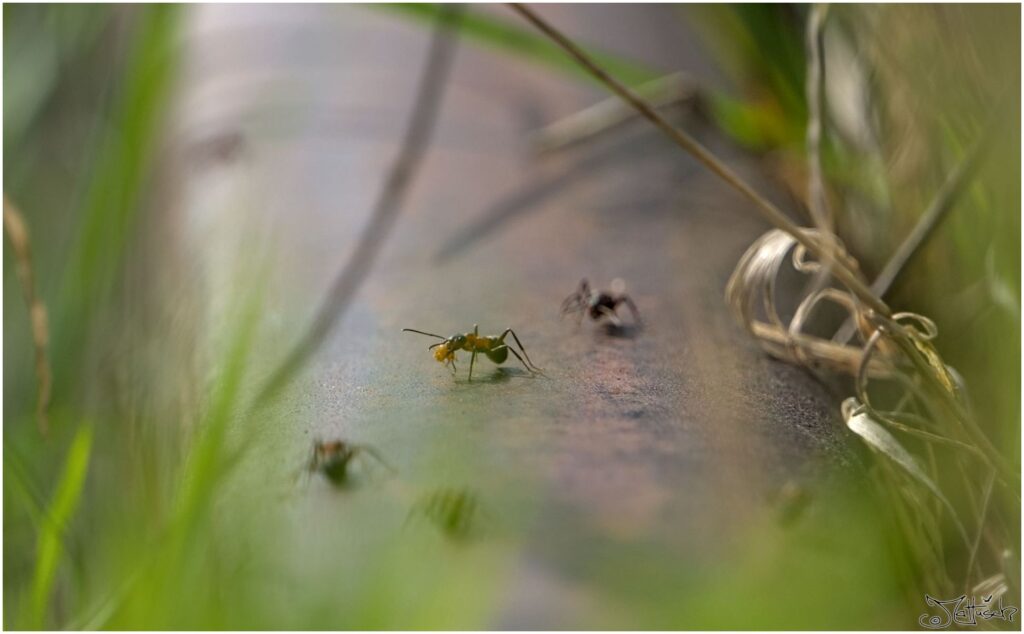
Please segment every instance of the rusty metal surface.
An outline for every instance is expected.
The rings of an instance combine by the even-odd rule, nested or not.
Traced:
[[[742,252],[766,228],[745,201],[640,122],[561,155],[536,158],[526,143],[529,131],[601,99],[599,90],[471,44],[461,44],[432,147],[396,228],[355,304],[301,381],[298,394],[284,409],[302,426],[273,432],[277,441],[301,448],[312,436],[345,438],[375,444],[410,480],[475,486],[499,516],[526,496],[531,509],[521,551],[497,626],[557,627],[588,611],[586,562],[624,544],[679,555],[721,542],[789,479],[812,477],[823,465],[849,462],[833,399],[808,373],[767,359],[733,320],[723,300],[724,284]],[[274,266],[270,321],[281,342],[297,337],[335,272],[346,259],[396,148],[426,49],[429,29],[400,17],[362,8],[205,5],[193,16],[186,96],[180,105],[183,129],[199,136],[237,130],[247,141],[238,164],[195,176],[186,212],[196,251],[212,272],[231,250],[259,249]],[[667,68],[695,71],[706,81],[719,81],[675,9],[660,7],[544,6],[543,13],[577,37]],[[488,334],[512,327],[549,378],[530,378],[511,360],[501,370],[481,359],[472,385],[465,381],[469,358],[462,354],[457,380],[431,358],[425,338],[398,332],[405,326],[446,334],[470,331],[475,323]],[[583,276],[599,287],[624,277],[647,327],[621,334],[559,318],[557,307]],[[680,115],[689,129],[779,203],[787,203],[744,157],[695,117]],[[218,229],[242,219],[261,239],[231,247]],[[212,275],[210,294],[232,282]]]

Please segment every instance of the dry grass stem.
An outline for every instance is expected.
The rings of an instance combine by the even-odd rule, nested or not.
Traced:
[[[637,111],[617,97],[611,97],[561,119],[539,130],[532,135],[531,144],[537,153],[550,153],[586,141],[617,127],[637,117]],[[658,109],[698,99],[699,93],[694,83],[681,73],[673,73],[636,87],[637,94]]]
[[[820,260],[833,268],[833,274],[865,304],[881,314],[889,314],[889,308],[871,292],[863,281],[840,261],[832,250],[816,241],[800,228],[772,203],[761,195],[707,149],[685,132],[671,124],[635,93],[613,78],[590,58],[582,49],[524,5],[513,3],[511,7],[550,38],[599,80],[632,106],[659,129],[711,171],[754,203],[756,207],[771,224],[791,235]]]
[[[818,230],[833,232],[833,224],[825,193],[825,186],[822,173],[820,148],[822,136],[823,82],[823,26],[829,7],[824,4],[816,4],[812,7],[807,24],[807,40],[808,62],[806,84],[806,95],[808,107],[808,117],[806,141],[808,159],[808,204],[811,218]]]
[[[806,251],[793,237],[781,230],[773,229],[762,236],[744,253],[726,286],[726,299],[737,318],[759,341],[766,352],[783,360],[855,376],[863,364],[864,351],[855,346],[840,344],[804,333],[803,328],[817,304],[826,299],[842,306],[862,320],[862,305],[849,293],[833,288],[822,289],[809,295],[801,302],[789,324],[785,324],[779,314],[775,296],[775,281],[790,253],[793,268],[807,274],[821,273],[820,264],[806,259]],[[830,248],[840,260],[847,258],[844,248],[839,241],[813,229],[804,229],[816,239],[833,244]],[[883,360],[873,359],[865,366],[873,378],[887,377],[892,370]]]
[[[29,231],[22,215],[5,194],[3,200],[3,216],[4,226],[14,250],[17,272],[25,301],[29,311],[35,359],[35,370],[38,386],[36,409],[37,422],[40,432],[45,436],[48,432],[48,408],[51,396],[52,376],[48,356],[48,345],[49,331],[46,307],[36,293],[31,252]]]
[[[990,132],[982,134],[964,159],[950,172],[914,227],[892,255],[871,286],[871,290],[880,297],[885,297],[895,280],[942,220],[952,208],[969,181],[981,159],[988,144],[987,140]],[[846,321],[832,339],[837,342],[845,343],[853,336],[856,326],[852,321]]]
[[[760,237],[741,258],[727,286],[726,297],[736,315],[769,354],[789,362],[853,375],[855,396],[844,402],[842,412],[849,428],[880,456],[878,475],[910,544],[924,583],[967,588],[993,564],[1005,568],[1006,548],[991,536],[1005,534],[996,524],[1002,520],[987,511],[997,482],[1019,509],[1019,475],[992,443],[972,415],[963,379],[943,361],[932,341],[939,335],[935,322],[921,315],[905,312],[890,315],[868,308],[850,284],[846,290],[824,286],[830,271],[842,282],[842,268],[828,270],[836,262],[855,272],[857,267],[832,231],[819,155],[823,129],[821,109],[821,29],[826,9],[815,6],[807,24],[808,47],[807,94],[809,117],[807,135],[809,208],[816,228],[800,232],[831,255],[830,260],[806,261],[807,240],[776,229]],[[989,135],[986,131],[943,184],[916,225],[869,289],[872,296],[882,297],[955,202],[979,162]],[[776,305],[775,284],[789,253],[794,270],[817,276],[786,325]],[[804,332],[816,307],[826,300],[841,307],[849,314],[843,326],[830,341]],[[871,382],[881,380],[897,388],[898,404],[889,412],[872,404]],[[944,546],[944,530],[954,530],[963,544],[962,560]],[[923,463],[892,434],[900,433],[929,459]],[[955,506],[943,490],[946,485],[966,494]],[[977,531],[969,536],[961,517],[976,517]],[[939,469],[937,450],[951,463],[953,468]],[[862,346],[846,345],[859,332]],[[992,550],[980,553],[983,535]],[[989,578],[994,586],[1003,581],[1001,574]],[[967,566],[963,573],[955,572],[966,558]],[[919,465],[929,464],[929,474]]]

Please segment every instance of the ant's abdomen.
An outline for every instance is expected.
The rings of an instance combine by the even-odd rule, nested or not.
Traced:
[[[491,350],[487,350],[485,353],[490,360],[496,364],[501,364],[508,358],[508,347],[505,345],[501,345]]]

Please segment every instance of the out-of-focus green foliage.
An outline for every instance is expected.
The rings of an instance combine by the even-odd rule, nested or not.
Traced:
[[[58,564],[63,552],[63,534],[78,505],[84,485],[92,447],[92,428],[88,425],[83,425],[79,429],[71,443],[62,474],[50,505],[42,518],[37,545],[36,564],[27,618],[23,624],[32,628],[41,628],[45,625],[49,601]]]
[[[917,310],[936,319],[940,327],[939,346],[968,377],[978,407],[1009,450],[1018,445],[1019,398],[1011,398],[1019,384],[1020,220],[1019,151],[1019,36],[1017,7],[938,6],[832,7],[825,30],[826,82],[841,86],[861,79],[870,96],[859,116],[875,128],[873,142],[863,145],[845,136],[839,109],[850,104],[826,103],[825,165],[841,234],[870,274],[877,272],[913,226],[947,176],[981,136],[985,126],[994,120],[996,131],[988,141],[984,161],[948,218],[902,275],[890,296],[895,307]],[[770,120],[759,122],[741,116],[725,128],[744,144],[754,138],[762,149],[799,149],[805,133],[807,109],[803,102],[803,23],[794,7],[733,5],[728,7],[702,7],[695,12],[707,24],[721,27],[704,30],[726,67],[751,96],[747,107],[772,112]],[[852,78],[839,76],[853,66],[865,76]],[[793,189],[800,193],[804,185],[797,179]]]
[[[501,20],[478,11],[469,10],[459,19],[460,36],[522,59],[537,63],[554,70],[581,79],[593,81],[592,77],[570,58],[556,45],[539,33],[525,25],[519,25],[510,20]],[[615,54],[588,49],[588,53],[617,78],[628,85],[639,85],[656,79],[666,74]],[[400,4],[378,5],[385,9],[409,16],[418,20],[433,21],[440,8],[434,4]]]
[[[107,11],[93,7],[66,7],[60,11],[40,7],[33,10],[14,10],[10,7],[4,7],[4,47],[5,59],[12,69],[17,65],[17,71],[5,76],[4,107],[4,153],[21,149],[24,136],[35,122],[56,88],[61,71],[77,56],[93,47],[106,21]]]
[[[55,354],[66,356],[80,350],[95,311],[104,305],[140,207],[144,203],[145,188],[150,184],[161,130],[160,124],[167,105],[175,63],[174,49],[178,8],[173,5],[154,5],[151,9],[141,12],[133,48],[127,56],[128,61],[107,132],[100,141],[97,153],[90,162],[91,177],[82,198],[83,206],[76,222],[82,223],[63,277],[59,307],[55,311]],[[58,372],[56,379],[58,389],[67,386],[72,376]]]
[[[140,316],[124,308],[125,269],[139,225],[144,223],[179,54],[181,8],[157,5],[140,7],[6,6],[5,15],[5,188],[29,216],[42,294],[53,312],[56,386],[52,437],[41,440],[31,419],[31,347],[12,265],[5,266],[4,501],[4,625],[64,628],[469,628],[493,626],[505,576],[517,564],[527,532],[518,524],[478,540],[458,539],[477,498],[453,496],[454,504],[417,506],[424,493],[400,481],[342,493],[315,479],[296,495],[290,451],[253,432],[295,422],[283,414],[247,410],[260,316],[259,285],[251,280],[233,299],[240,307],[226,327],[227,350],[214,350],[193,375],[144,363],[130,353],[97,362],[82,351],[84,341],[104,351],[136,335],[129,326]],[[823,485],[805,514],[783,523],[768,515],[736,531],[740,539],[698,561],[629,541],[595,540],[602,548],[577,567],[600,598],[584,625],[759,628],[912,626],[920,596],[901,596],[914,572],[874,501],[858,493],[839,497]],[[1011,76],[1009,111],[1019,114],[1019,32],[1019,10],[1012,7],[941,17],[963,9],[834,7],[833,17],[854,39],[874,71],[880,144],[870,161],[885,171],[853,172],[866,151],[829,138],[828,175],[837,190],[868,203],[838,215],[870,270],[878,267],[984,123],[997,86]],[[981,418],[1002,447],[1019,447],[1019,117],[1009,116],[971,190],[894,291],[892,303],[935,316],[942,332],[938,343],[967,377]],[[708,10],[723,54],[731,53],[741,88],[736,97],[710,96],[718,122],[748,146],[765,149],[800,147],[807,114],[803,100],[802,9],[741,6]],[[560,51],[528,30],[471,11],[460,26],[466,36],[565,73],[579,73]],[[189,329],[160,321],[146,343],[159,353],[198,345]],[[638,84],[662,74],[604,54],[597,58],[626,83]],[[159,387],[190,396],[167,408],[148,396]],[[417,5],[392,9],[427,19],[436,9]],[[173,297],[185,313],[193,297]],[[432,520],[410,522],[410,508]],[[911,39],[885,30],[913,30]]]
[[[823,165],[840,236],[858,258],[869,280],[878,273],[931,204],[947,177],[979,145],[982,159],[947,216],[901,273],[885,299],[896,311],[912,311],[932,318],[939,327],[935,343],[944,360],[963,375],[974,414],[986,436],[1019,477],[1020,469],[1020,8],[1015,6],[917,5],[838,5],[830,7],[824,29],[824,117]],[[784,156],[782,175],[798,198],[807,197],[807,169],[801,149],[808,110],[799,100],[802,87],[801,51],[790,44],[807,42],[802,23],[791,6],[734,6],[701,8],[703,18],[728,28],[708,30],[723,61],[749,96],[752,109],[767,103],[771,117],[752,130],[748,119],[726,129],[739,141]],[[904,532],[903,548],[920,566],[915,581],[931,588],[954,587],[968,562],[962,532],[936,537],[943,509],[933,508],[926,489],[911,493],[890,465],[879,464],[883,483]],[[928,470],[961,512],[980,514],[984,492],[964,482],[985,482],[987,473],[971,473],[976,463],[964,467],[945,453],[915,444],[930,460]],[[995,527],[987,530],[988,539],[1019,544],[1019,496],[997,485],[989,514],[1013,528],[1008,536]],[[962,517],[972,535],[982,518]],[[952,562],[961,571],[942,569]]]
[[[32,420],[31,342],[13,266],[6,265],[4,467],[5,627],[100,628],[318,628],[483,627],[505,553],[491,546],[454,558],[446,537],[431,526],[404,526],[416,492],[374,487],[344,495],[312,486],[311,495],[298,495],[288,447],[268,443],[246,423],[258,415],[249,409],[255,338],[261,322],[259,265],[228,300],[241,306],[223,327],[227,349],[193,354],[199,342],[193,322],[198,294],[162,295],[157,280],[131,278],[140,258],[165,257],[139,248],[155,225],[151,211],[155,178],[181,46],[180,6],[93,7],[5,5],[5,140],[7,193],[23,207],[32,233],[35,265],[54,328],[53,364],[57,377],[50,437],[41,438]],[[302,515],[323,523],[322,528],[293,523],[287,508],[307,503]],[[170,362],[175,353],[207,361],[200,368]],[[146,306],[154,302],[175,304],[173,320]],[[260,429],[276,428],[263,410]],[[176,395],[167,403],[153,397],[158,391]],[[98,421],[93,427],[74,426],[84,418]],[[147,331],[136,324],[155,319]]]
[[[712,5],[699,5],[686,9],[686,15],[695,19],[705,42],[737,85],[740,94],[713,93],[709,100],[712,113],[718,125],[737,141],[752,149],[761,150],[802,145],[806,122],[807,110],[804,94],[805,61],[803,46],[803,8],[788,5],[737,4],[728,6]]]
[[[890,200],[868,219],[851,213],[846,223],[870,226],[853,245],[863,256],[870,270],[876,270],[916,221],[946,176],[982,136],[985,125],[995,125],[995,133],[985,141],[984,157],[966,191],[943,224],[898,281],[891,295],[893,303],[933,317],[941,331],[937,344],[947,360],[965,375],[978,416],[1008,457],[1019,465],[1020,305],[1020,59],[1019,6],[946,6],[932,7],[886,6],[877,17],[850,8],[850,15],[837,12],[855,35],[875,71],[881,148]],[[914,24],[913,35],[897,26]]]

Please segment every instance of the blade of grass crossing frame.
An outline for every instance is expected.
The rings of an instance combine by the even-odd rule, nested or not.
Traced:
[[[36,564],[31,589],[27,627],[41,630],[45,625],[45,618],[63,549],[63,528],[71,519],[78,505],[87,475],[92,446],[93,432],[90,424],[81,424],[70,446],[61,476],[40,530],[37,546]]]
[[[53,314],[53,356],[65,360],[55,367],[55,394],[67,384],[78,370],[76,363],[92,314],[97,307],[102,306],[118,269],[153,168],[153,160],[168,99],[175,63],[177,25],[180,9],[170,5],[148,5],[140,11],[127,65],[121,75],[121,87],[106,135],[99,145],[80,214],[82,220],[64,272],[60,297]]]
[[[538,35],[529,30],[474,10],[465,9],[459,23],[459,36],[573,77],[594,82],[593,78],[564,55],[560,49],[546,38]],[[625,83],[632,86],[651,82],[667,74],[664,70],[654,69],[619,55],[585,47],[591,56]],[[374,6],[421,20],[429,24],[434,24],[441,7],[436,4],[422,4],[400,3]]]

